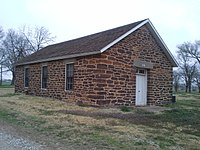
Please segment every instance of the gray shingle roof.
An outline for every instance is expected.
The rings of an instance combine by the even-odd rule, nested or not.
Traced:
[[[73,55],[77,56],[75,55],[90,53],[100,52],[100,50],[124,34],[144,21],[145,20],[143,20],[134,23],[119,27],[101,32],[94,34],[75,39],[56,44],[50,45],[26,57],[19,61],[18,62],[17,64],[27,64],[33,62],[37,62],[50,59],[57,58],[68,55],[68,56]]]
[[[72,58],[89,55],[102,53],[104,51],[119,41],[145,24],[146,24],[148,28],[162,49],[166,56],[170,61],[172,65],[173,66],[177,68],[178,64],[171,53],[162,39],[158,33],[149,19],[147,19],[119,27],[101,32],[90,35],[75,39],[56,44],[50,45],[30,55],[17,62],[16,66],[18,65],[22,65],[36,63],[49,61],[63,59]]]

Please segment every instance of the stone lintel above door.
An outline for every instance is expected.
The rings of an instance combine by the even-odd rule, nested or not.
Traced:
[[[133,64],[133,66],[140,68],[151,69],[153,69],[153,64],[150,62],[143,61],[137,60],[135,60]]]

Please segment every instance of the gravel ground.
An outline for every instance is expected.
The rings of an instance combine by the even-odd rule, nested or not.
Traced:
[[[0,124],[0,150],[41,150],[48,149],[45,145],[34,142],[36,141],[31,140],[27,137],[22,136],[22,133],[20,133],[18,134],[14,128],[1,123]],[[20,132],[19,129],[18,131]]]
[[[35,142],[31,140],[26,137],[22,136],[22,133],[17,133],[17,131],[21,132],[20,131],[10,126],[3,124],[5,123],[0,122],[0,150],[38,150],[49,149],[46,146]],[[0,91],[0,96],[9,93],[14,93],[14,89],[12,88],[2,88]]]
[[[19,136],[12,135],[9,133],[4,132],[0,131],[0,150],[40,150],[45,149],[44,146],[45,145],[40,145],[34,142]]]
[[[77,150],[82,149],[80,148],[78,149],[73,147],[73,145],[67,145],[67,143],[64,144],[64,145],[58,141],[55,140],[55,139],[45,135],[39,134],[41,133],[36,133],[33,131],[29,129],[22,128],[8,124],[0,120],[0,150],[72,150],[76,149]]]

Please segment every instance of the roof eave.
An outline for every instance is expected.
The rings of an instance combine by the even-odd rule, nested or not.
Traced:
[[[167,57],[170,61],[173,67],[177,67],[178,65],[177,61],[175,59],[162,39],[149,19],[146,19],[135,27],[130,30],[121,36],[116,39],[115,40],[104,47],[99,51],[98,51],[83,53],[69,55],[57,57],[45,59],[42,59],[34,61],[19,63],[15,65],[17,66],[22,65],[26,65],[35,63],[39,63],[44,62],[57,60],[73,58],[78,57],[91,55],[103,53],[105,51],[129,35],[144,25],[147,24],[147,26],[150,30],[156,40],[163,50]]]
[[[86,56],[91,55],[99,54],[102,52],[98,51],[93,51],[95,52],[91,52],[76,54],[68,55],[57,57],[50,58],[46,59],[42,59],[34,61],[27,62],[17,63],[16,66],[25,65],[27,65],[37,63],[41,63],[51,61],[60,60],[74,58]]]

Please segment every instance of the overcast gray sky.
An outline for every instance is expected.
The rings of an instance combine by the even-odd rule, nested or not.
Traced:
[[[45,26],[51,33],[57,37],[55,42],[60,42],[101,31],[105,30],[130,23],[144,19],[149,18],[152,22],[163,39],[171,51],[175,53],[176,49],[176,45],[188,41],[200,40],[200,0],[0,0],[0,25],[6,30],[9,28],[17,28],[24,25],[33,26]]]
[[[177,49],[176,45],[188,41],[200,40],[200,0],[0,0],[0,25],[6,30],[9,28],[13,28],[17,29],[24,25],[33,26],[45,26],[51,33],[57,37],[55,42],[60,42],[72,39],[105,30],[137,21],[149,18],[165,42],[172,53],[174,54]]]

